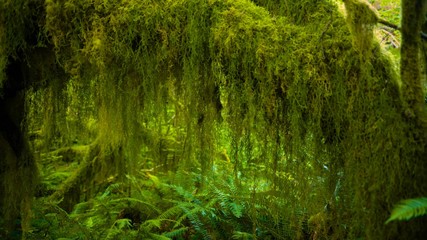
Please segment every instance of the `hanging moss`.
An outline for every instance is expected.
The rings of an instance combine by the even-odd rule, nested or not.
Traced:
[[[164,137],[172,124],[181,145],[179,166],[184,169],[200,168],[204,176],[210,172],[221,134],[227,133],[229,156],[236,179],[243,187],[248,178],[258,181],[254,176],[266,181],[269,194],[254,197],[253,201],[266,203],[277,211],[271,212],[275,219],[289,218],[293,238],[303,237],[303,222],[309,221],[317,237],[342,239],[346,238],[389,239],[398,237],[400,227],[383,225],[393,204],[404,198],[415,197],[426,193],[426,164],[421,157],[425,155],[425,126],[414,127],[405,115],[405,91],[401,91],[396,67],[371,34],[379,16],[366,3],[354,0],[345,1],[345,16],[334,1],[319,1],[178,0],[152,1],[45,0],[44,5],[46,19],[42,24],[55,60],[48,62],[61,70],[47,72],[43,76],[63,106],[47,112],[47,120],[61,116],[70,117],[71,108],[76,106],[76,95],[70,89],[74,86],[87,86],[93,93],[81,94],[88,99],[80,103],[92,105],[91,114],[96,118],[98,134],[94,140],[97,163],[89,175],[101,178],[117,174],[122,178],[135,164],[140,149],[147,146],[155,164],[171,165],[164,153]],[[419,229],[407,227],[404,237],[414,237]],[[2,37],[7,44],[0,44],[3,53],[13,40]],[[284,200],[284,206],[278,206],[272,197]],[[66,132],[64,125],[58,124],[59,132]],[[3,18],[0,27],[8,27]],[[50,130],[54,124],[45,124]]]
[[[363,54],[369,53],[369,51],[372,45],[373,37],[373,29],[377,23],[379,18],[377,11],[367,2],[359,0],[344,0],[345,7],[347,16],[346,17],[351,32],[353,36],[353,45]]]
[[[0,21],[0,90],[2,90],[3,86],[7,79],[5,72],[8,64],[11,58],[14,59],[21,57],[19,55],[33,45],[37,43],[38,40],[42,38],[38,31],[39,17],[42,14],[39,0],[19,0],[15,1],[9,0],[5,0],[0,3],[0,14],[1,12]]]

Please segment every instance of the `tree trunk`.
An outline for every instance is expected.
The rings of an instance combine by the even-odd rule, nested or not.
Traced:
[[[402,94],[404,110],[404,116],[407,122],[408,129],[405,138],[407,142],[411,143],[411,149],[406,148],[405,153],[401,155],[402,166],[406,164],[411,171],[398,170],[405,174],[405,179],[401,189],[396,195],[402,198],[413,198],[426,196],[427,192],[426,177],[427,165],[426,158],[427,136],[427,112],[425,107],[422,80],[422,59],[420,54],[421,46],[421,34],[422,25],[425,20],[425,16],[427,4],[427,0],[402,0],[402,11],[401,30],[402,34],[401,57],[401,68]],[[398,236],[403,239],[423,239],[427,233],[426,225],[427,219],[422,217],[421,218],[413,219],[407,224],[403,223],[396,223]]]
[[[420,35],[423,23],[425,19],[425,11],[427,4],[426,0],[402,0],[402,12],[401,29],[402,34],[401,57],[401,76],[403,84],[403,97],[406,105],[405,114],[408,117],[413,118],[420,115],[424,109],[424,97],[421,76],[421,61],[420,52],[421,40]]]
[[[11,61],[6,72],[7,76],[7,80],[3,89],[4,94],[0,100],[0,199],[0,210],[6,224],[5,232],[0,232],[0,238],[9,238],[9,233],[24,230],[29,228],[31,200],[33,196],[37,177],[37,167],[26,137],[24,126],[24,108],[25,96],[24,94],[26,65],[19,61]],[[18,220],[20,220],[20,224],[15,224]]]

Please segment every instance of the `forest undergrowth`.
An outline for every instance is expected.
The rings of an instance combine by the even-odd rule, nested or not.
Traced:
[[[285,203],[272,191],[268,191],[266,186],[255,186],[251,178],[239,183],[234,182],[232,164],[226,160],[226,155],[221,155],[214,166],[211,174],[203,176],[199,168],[192,171],[179,170],[175,172],[156,172],[152,169],[140,169],[119,182],[113,175],[103,183],[97,183],[97,193],[87,200],[79,199],[77,204],[68,213],[61,204],[62,199],[57,202],[48,200],[48,196],[60,188],[62,183],[78,168],[78,164],[64,161],[64,157],[55,153],[43,155],[40,168],[44,170],[42,186],[38,191],[39,197],[34,204],[32,226],[30,231],[26,233],[26,239],[257,239],[285,239],[308,238],[311,231],[320,231],[311,218],[301,209],[300,215],[307,217],[303,229],[298,225],[292,225],[287,218],[277,213],[271,204],[278,204],[277,209],[283,209]]]

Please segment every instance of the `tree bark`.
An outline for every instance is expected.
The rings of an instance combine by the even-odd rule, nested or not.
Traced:
[[[423,111],[424,105],[424,100],[421,76],[421,68],[422,64],[420,54],[421,40],[420,35],[425,16],[425,11],[427,3],[425,0],[402,0],[402,11],[401,30],[402,34],[401,57],[401,77],[403,84],[403,96],[406,105],[405,114],[408,118],[413,118],[420,115]]]
[[[33,196],[37,177],[37,169],[34,157],[30,148],[28,140],[26,136],[26,129],[24,128],[25,98],[24,92],[26,83],[25,74],[27,70],[26,64],[18,60],[10,62],[6,72],[7,76],[7,80],[3,89],[4,93],[0,101],[0,211],[8,225],[5,232],[0,232],[0,237],[8,238],[8,231],[20,231],[21,226],[12,225],[17,219],[21,219],[21,224],[24,231],[29,228],[31,200]]]

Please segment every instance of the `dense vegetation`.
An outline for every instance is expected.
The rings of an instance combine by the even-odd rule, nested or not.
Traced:
[[[423,0],[403,0],[401,5],[393,1],[321,0],[1,0],[0,5],[0,204],[0,238],[11,239],[421,239],[426,235],[427,191],[427,121],[424,43],[420,34],[427,26],[425,17],[427,5]]]

